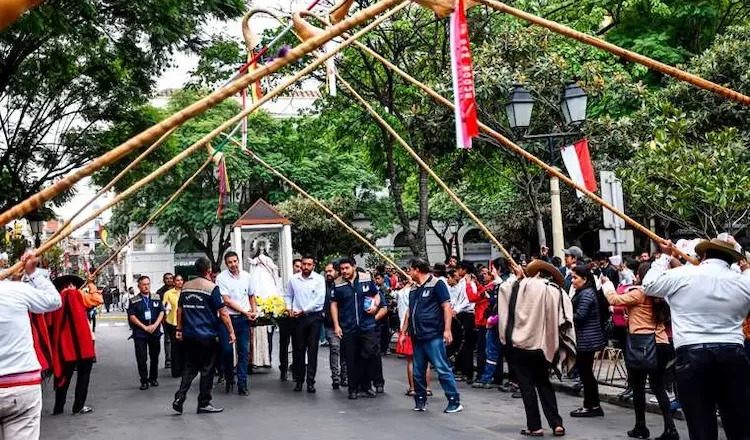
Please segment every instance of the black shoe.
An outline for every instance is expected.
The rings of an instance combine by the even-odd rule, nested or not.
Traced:
[[[171,367],[171,361],[165,361],[165,366],[164,368],[166,369],[170,369]]]
[[[672,427],[654,440],[679,440],[680,437],[678,432],[675,427]]]
[[[301,382],[297,382],[295,385],[294,390],[296,392],[301,392],[302,390],[302,384]]]
[[[156,380],[152,380],[154,381],[150,381],[149,385],[152,387],[158,387],[159,385],[158,381]]]
[[[307,393],[316,393],[316,390],[314,385],[308,385],[307,388]]]
[[[287,372],[285,371],[281,371],[280,376],[280,381],[282,382],[286,382],[288,381]]]
[[[358,395],[356,392],[350,391],[348,394],[348,399],[351,400],[356,400],[358,399]]]
[[[632,438],[643,439],[648,439],[650,436],[650,432],[646,426],[635,426],[634,429],[627,432],[628,437]]]
[[[575,410],[570,413],[570,417],[579,418],[584,418],[603,417],[604,415],[603,411],[601,407],[595,408],[579,408]]]
[[[375,390],[376,393],[379,394],[383,394],[384,392],[384,387],[382,386],[377,386]]]
[[[342,380],[340,384],[342,388],[343,387],[346,388],[348,387],[348,380],[344,379],[346,380]]]
[[[149,386],[150,385],[146,382],[140,384],[139,390],[148,390]]]
[[[359,397],[370,398],[375,398],[377,397],[375,393],[371,390],[366,390],[368,391],[363,391],[359,393],[358,392]]]
[[[230,393],[234,388],[234,382],[226,381],[225,382],[225,391],[226,393]]]
[[[339,390],[340,388],[340,384],[337,382],[333,382],[332,385],[332,389],[335,390]]]
[[[471,378],[467,378],[466,380],[466,384],[468,385],[472,385],[474,382],[475,381]]]
[[[238,388],[238,395],[243,396],[248,396],[249,394],[249,392],[247,388]]]
[[[207,405],[201,408],[200,406],[197,410],[198,415],[199,414],[212,413],[219,413],[224,411],[224,409],[222,408],[215,407],[210,404]]]
[[[179,401],[180,400],[175,400],[174,402],[173,400],[172,406],[173,410],[179,414],[182,414],[183,412],[183,402]]]

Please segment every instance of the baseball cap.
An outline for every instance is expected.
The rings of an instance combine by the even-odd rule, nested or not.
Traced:
[[[579,259],[583,258],[583,254],[584,255],[582,251],[579,247],[575,246],[570,246],[572,247],[563,250],[564,254],[564,255],[568,255],[573,256]]]

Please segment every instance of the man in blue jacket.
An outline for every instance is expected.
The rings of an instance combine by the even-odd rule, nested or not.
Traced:
[[[444,413],[456,413],[463,410],[453,374],[446,353],[446,346],[452,342],[451,326],[452,310],[448,288],[445,282],[431,275],[429,263],[421,259],[412,259],[409,263],[410,275],[415,282],[409,294],[409,304],[404,321],[402,331],[408,331],[413,343],[413,362],[415,390],[415,411],[425,411],[427,402],[426,377],[427,361],[434,366],[438,374],[440,382],[448,400]]]
[[[358,272],[353,260],[346,258],[339,261],[340,277],[334,281],[334,285],[330,293],[331,307],[331,316],[333,321],[335,335],[340,339],[347,366],[349,379],[348,387],[350,400],[358,399],[358,391],[364,389],[368,390],[362,393],[364,397],[375,397],[375,393],[369,389],[369,382],[373,373],[374,357],[378,355],[378,338],[375,317],[379,307],[379,298],[377,287],[369,274],[365,272]]]

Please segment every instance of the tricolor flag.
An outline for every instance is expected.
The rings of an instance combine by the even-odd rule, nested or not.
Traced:
[[[326,70],[328,90],[329,96],[335,97],[337,94],[336,73],[337,73],[335,61],[336,56],[329,58],[326,62]],[[337,45],[333,40],[326,43],[325,48],[326,52],[331,52],[336,49]]]
[[[453,78],[455,113],[456,135],[457,149],[470,149],[472,145],[472,139],[479,135],[474,88],[473,70],[468,28],[465,12],[464,0],[456,0],[455,9],[451,15],[450,22],[451,64]]]
[[[571,179],[579,185],[584,187],[591,192],[597,192],[597,184],[593,166],[590,155],[588,145],[588,139],[584,139],[571,145],[566,146],[561,148],[562,158],[565,166]],[[583,193],[577,190],[577,195],[579,198],[584,197]]]
[[[218,164],[218,176],[219,196],[217,212],[217,218],[221,219],[222,215],[223,208],[229,201],[229,194],[230,190],[227,170],[226,167],[226,156],[222,156],[222,157]]]
[[[260,79],[249,86],[250,94],[250,104],[256,103],[261,99],[263,95],[260,83]],[[247,115],[242,122],[242,133],[241,144],[243,149],[247,149]],[[242,109],[245,110],[248,105],[248,99],[247,89],[243,89],[241,94],[242,100]],[[246,74],[249,74],[258,68],[257,60],[249,65]],[[251,50],[248,55],[248,61],[252,60],[256,54]]]

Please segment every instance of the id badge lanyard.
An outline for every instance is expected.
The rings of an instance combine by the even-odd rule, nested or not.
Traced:
[[[147,300],[144,300],[145,307],[144,316],[145,320],[147,320],[149,325],[151,324],[152,317],[150,299],[149,297]]]

